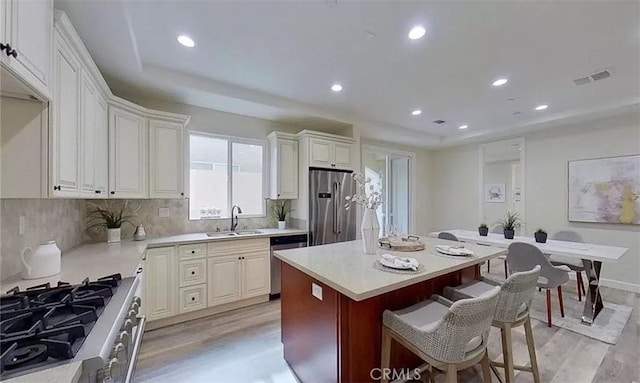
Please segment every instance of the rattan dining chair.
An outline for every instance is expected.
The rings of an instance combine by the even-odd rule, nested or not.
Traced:
[[[390,361],[392,340],[396,341],[425,361],[429,366],[446,372],[446,382],[451,383],[457,382],[457,371],[482,363],[484,382],[491,382],[490,363],[486,351],[489,333],[501,288],[497,286],[479,297],[452,302],[436,294],[430,299],[398,311],[384,310],[383,315],[381,364],[382,370],[390,367]],[[383,377],[383,382],[389,382]]]
[[[488,292],[496,286],[500,286],[501,290],[498,296],[498,301],[492,325],[500,329],[502,341],[503,362],[492,362],[493,366],[505,368],[506,383],[515,382],[515,370],[532,372],[535,383],[540,383],[540,376],[538,368],[531,322],[529,314],[531,302],[534,295],[540,273],[541,267],[537,265],[529,271],[517,272],[511,274],[505,282],[501,284],[492,280],[483,278],[455,287],[446,287],[443,294],[447,299],[456,300],[477,297]],[[511,329],[520,326],[524,326],[531,367],[514,365],[513,356]]]
[[[569,281],[568,271],[564,267],[558,266],[553,266],[539,248],[531,244],[520,242],[515,242],[508,247],[507,261],[509,268],[512,272],[521,272],[533,269],[536,265],[540,265],[541,269],[537,285],[538,287],[546,290],[547,318],[549,327],[552,326],[551,294],[551,289],[557,289],[561,317],[564,317],[564,308],[562,294],[562,285]]]
[[[554,266],[565,266],[570,270],[576,272],[576,284],[578,295],[578,300],[581,301],[583,295],[586,296],[586,291],[581,273],[585,271],[585,266],[583,261],[575,258],[566,257],[554,255],[550,255],[549,259]],[[573,231],[563,230],[555,233],[551,238],[552,240],[556,240],[580,243],[585,242],[579,233]]]

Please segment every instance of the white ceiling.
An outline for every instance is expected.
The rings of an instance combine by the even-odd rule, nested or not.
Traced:
[[[66,11],[105,77],[140,92],[200,106],[275,120],[311,121],[316,124],[328,120],[357,125],[370,138],[433,147],[492,136],[512,135],[524,126],[547,126],[550,121],[631,105],[640,102],[640,3],[636,1],[620,2],[499,2],[479,1],[451,2],[339,1],[331,7],[321,0],[299,1],[96,1],[55,0],[56,7]],[[612,78],[576,87],[572,80],[606,68],[612,73]],[[407,39],[408,30],[415,24],[424,24],[428,34],[417,42]],[[176,43],[176,36],[184,32],[194,38],[197,46],[191,50]],[[506,86],[495,88],[490,85],[499,76],[510,79]],[[328,88],[336,81],[344,85],[344,91],[336,95]],[[538,113],[532,109],[539,104],[549,104],[549,109]],[[448,121],[443,126],[431,123],[435,118]],[[411,116],[412,109],[422,109],[422,116]],[[462,122],[470,125],[466,131],[456,129]]]

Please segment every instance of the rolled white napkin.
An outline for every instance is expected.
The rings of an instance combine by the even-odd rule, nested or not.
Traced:
[[[471,256],[475,254],[472,250],[467,249],[463,247],[459,247],[444,245],[436,245],[436,250],[441,253],[450,255],[463,256]]]
[[[394,265],[400,268],[410,268],[414,271],[418,269],[420,265],[418,261],[414,258],[408,257],[400,257],[389,254],[383,254],[380,256],[390,262],[393,262]]]

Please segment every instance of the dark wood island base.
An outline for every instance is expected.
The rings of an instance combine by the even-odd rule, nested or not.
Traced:
[[[398,310],[428,299],[433,294],[441,293],[445,286],[454,286],[479,277],[479,266],[475,265],[386,293],[360,301],[356,301],[289,265],[283,262],[281,266],[282,275],[281,304],[282,326],[282,340],[284,347],[284,358],[302,383],[361,382],[372,382],[379,376],[381,349],[382,314],[385,309]],[[391,367],[396,369],[405,368],[412,369],[424,363],[418,357],[394,342],[392,346]],[[322,301],[312,295],[312,283],[322,287]]]

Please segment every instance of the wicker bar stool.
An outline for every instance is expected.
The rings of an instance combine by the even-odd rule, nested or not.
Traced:
[[[532,270],[513,273],[503,284],[484,278],[454,288],[450,287],[445,288],[444,296],[453,300],[463,299],[480,296],[491,290],[496,286],[501,286],[501,291],[499,295],[495,314],[492,325],[500,329],[501,333],[503,354],[503,362],[492,362],[492,366],[505,368],[506,383],[515,382],[515,370],[533,372],[534,382],[539,383],[540,379],[529,312],[530,305],[534,295],[541,267],[537,264]],[[531,367],[514,365],[512,348],[511,329],[519,326],[524,326]]]
[[[395,340],[418,356],[430,366],[446,372],[447,383],[457,382],[457,371],[470,367],[480,362],[483,367],[483,377],[485,382],[491,381],[489,360],[486,351],[489,333],[501,287],[496,287],[479,297],[452,302],[435,294],[428,300],[398,311],[385,310],[383,314],[382,339],[382,370],[390,367],[391,340]]]

